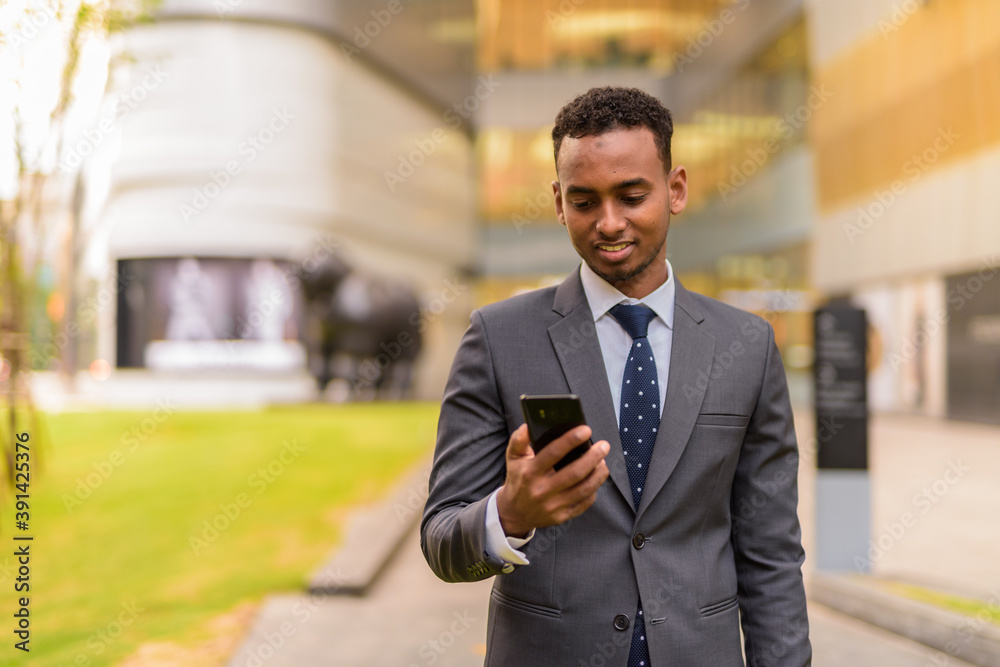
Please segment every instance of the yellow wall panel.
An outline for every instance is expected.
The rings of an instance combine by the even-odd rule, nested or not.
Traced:
[[[931,3],[908,16],[902,10],[880,22],[877,29],[813,74],[817,86],[825,86],[834,96],[816,111],[810,131],[816,157],[818,203],[825,212],[871,196],[874,192],[890,187],[894,181],[913,182],[925,173],[1000,142],[1000,3],[995,0],[951,0]]]

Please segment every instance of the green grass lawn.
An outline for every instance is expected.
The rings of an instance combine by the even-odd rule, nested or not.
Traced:
[[[1,664],[62,665],[112,665],[148,642],[196,643],[204,638],[207,624],[242,603],[259,601],[268,592],[302,590],[305,577],[322,563],[339,540],[350,507],[379,498],[398,477],[432,452],[438,407],[434,404],[373,404],[349,406],[309,406],[249,412],[175,412],[156,424],[150,412],[98,412],[45,416],[44,470],[31,476],[31,646],[30,658],[13,648],[16,567],[13,508],[8,497],[0,514],[0,606]],[[134,619],[118,634],[118,620]],[[205,521],[223,527],[215,534]]]
[[[989,622],[1000,625],[1000,612],[996,607],[996,602],[966,597],[906,583],[882,580],[877,582],[881,588],[898,595],[972,617],[981,622]]]

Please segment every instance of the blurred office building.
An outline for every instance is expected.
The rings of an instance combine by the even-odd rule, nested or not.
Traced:
[[[810,289],[809,255],[814,195],[814,172],[806,128],[815,108],[822,104],[810,82],[807,18],[802,2],[770,0],[766,2],[653,0],[641,2],[485,2],[480,20],[484,31],[478,46],[480,70],[503,82],[502,91],[488,100],[477,118],[480,177],[480,211],[484,224],[482,300],[491,300],[540,284],[557,281],[580,261],[555,217],[550,183],[555,177],[550,134],[556,112],[570,99],[592,86],[621,85],[636,86],[657,96],[671,111],[674,119],[673,162],[687,168],[690,192],[687,210],[673,218],[667,243],[670,262],[686,287],[767,316],[773,323],[798,396],[805,396],[811,359],[811,309],[817,297]]]
[[[673,220],[668,243],[671,263],[686,286],[762,315],[774,324],[796,401],[809,400],[813,308],[831,299],[847,299],[868,312],[871,351],[869,401],[871,409],[1000,423],[1000,278],[1000,190],[992,186],[1000,172],[1000,5],[989,0],[856,0],[659,2],[498,2],[481,4],[479,67],[505,85],[477,115],[480,176],[480,211],[484,224],[482,301],[500,298],[518,290],[559,279],[578,261],[554,217],[549,183],[554,177],[550,132],[555,111],[572,96],[593,85],[632,84],[655,94],[672,110],[675,122],[673,161],[688,168],[690,196],[687,210]]]
[[[185,383],[194,390],[215,386],[215,402],[236,399],[241,390],[267,400],[302,400],[315,393],[305,357],[311,323],[298,278],[334,258],[352,270],[352,295],[332,297],[320,310],[336,310],[349,300],[360,313],[379,305],[365,294],[366,286],[391,280],[407,285],[421,305],[403,318],[419,328],[421,353],[414,393],[426,397],[440,390],[456,340],[466,326],[471,294],[467,287],[477,245],[471,125],[462,117],[447,115],[451,101],[474,94],[471,41],[437,37],[427,31],[437,25],[472,25],[472,3],[440,1],[386,8],[384,2],[281,2],[274,0],[167,0],[157,11],[156,22],[128,31],[123,50],[133,61],[113,87],[130,105],[119,121],[97,227],[109,270],[117,274],[117,308],[105,309],[95,352],[117,369],[106,385],[133,390],[170,380]],[[372,394],[364,388],[412,339],[381,341],[365,365],[346,366],[331,390],[338,401]],[[92,192],[100,189],[101,173],[89,172]]]
[[[122,122],[101,223],[107,231],[107,255],[123,285],[117,314],[107,311],[97,354],[127,374],[198,372],[203,381],[223,365],[257,373],[304,373],[305,308],[289,276],[311,258],[335,251],[361,274],[387,276],[411,284],[419,296],[426,347],[417,365],[417,395],[437,399],[471,307],[561,280],[580,261],[556,219],[550,182],[555,178],[550,132],[557,109],[592,85],[633,85],[654,94],[674,112],[673,162],[688,167],[689,207],[673,220],[668,243],[669,260],[687,287],[766,316],[774,325],[796,401],[810,400],[813,309],[831,299],[847,299],[869,312],[872,409],[1000,422],[1000,189],[993,186],[1000,172],[1000,5],[993,0],[492,0],[382,1],[166,0],[155,23],[129,32],[133,77],[118,88],[131,90],[152,70],[163,74]]]
[[[809,2],[810,50],[814,83],[834,93],[813,120],[811,142],[815,161],[816,219],[813,226],[812,275],[817,289],[830,296],[848,296],[867,311],[873,331],[874,365],[870,374],[870,404],[874,410],[897,410],[1000,424],[1000,190],[996,187],[1000,168],[1000,4],[986,0],[874,2]]]

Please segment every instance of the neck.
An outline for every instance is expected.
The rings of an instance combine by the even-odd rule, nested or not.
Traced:
[[[664,259],[658,259],[640,274],[629,279],[609,283],[625,296],[636,299],[640,299],[647,296],[667,282],[670,276]]]

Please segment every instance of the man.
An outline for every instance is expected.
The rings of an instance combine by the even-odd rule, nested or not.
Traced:
[[[473,581],[496,575],[489,606],[486,664],[660,667],[741,665],[740,622],[748,665],[809,665],[811,658],[801,567],[804,558],[796,512],[798,455],[785,377],[771,326],[763,319],[685,290],[667,262],[665,243],[671,215],[683,211],[687,194],[686,169],[670,166],[671,115],[656,99],[636,89],[594,88],[561,109],[552,132],[558,180],[553,183],[557,215],[583,262],[561,285],[529,293],[476,310],[454,360],[442,407],[430,487],[421,527],[421,546],[433,572],[446,581]],[[534,453],[518,406],[520,394],[579,394],[588,422]],[[557,472],[552,467],[563,455],[593,435],[594,444],[586,454]]]

